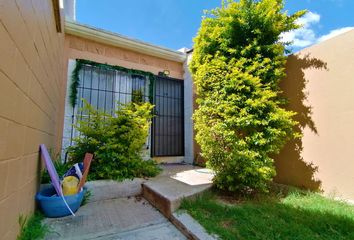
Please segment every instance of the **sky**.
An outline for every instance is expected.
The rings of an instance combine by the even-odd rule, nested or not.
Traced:
[[[156,45],[165,47],[177,50],[183,47],[192,48],[193,44],[193,40],[200,26],[204,9],[212,9],[221,5],[221,0],[132,0],[128,1],[124,0],[76,0],[76,20],[80,23],[86,24],[120,34]],[[282,36],[283,41],[293,41],[292,49],[294,52],[311,45],[326,40],[339,34],[354,28],[354,0],[286,0],[285,8],[290,14],[299,10],[306,9],[310,12],[298,21],[303,24],[303,28],[287,33]]]

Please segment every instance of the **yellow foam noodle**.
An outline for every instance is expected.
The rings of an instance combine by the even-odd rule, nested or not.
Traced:
[[[73,176],[66,176],[68,177],[64,177],[62,184],[63,189],[63,193],[65,196],[70,195],[76,194],[77,192],[77,187],[79,183],[79,179],[77,177]]]

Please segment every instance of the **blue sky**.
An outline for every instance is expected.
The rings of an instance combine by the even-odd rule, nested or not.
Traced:
[[[210,9],[220,6],[221,0],[136,0],[132,1],[114,0],[77,0],[77,21],[83,23],[114,32],[154,44],[174,49],[178,49],[184,47],[191,48],[193,44],[192,39],[196,34],[202,18],[204,9]],[[308,46],[317,42],[322,41],[346,31],[354,26],[354,0],[287,0],[285,8],[290,13],[303,9],[311,11],[300,22],[304,24],[304,28],[284,35],[284,40],[294,40],[293,50],[295,51]]]

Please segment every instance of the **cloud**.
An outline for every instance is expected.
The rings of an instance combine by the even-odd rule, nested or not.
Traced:
[[[310,11],[297,20],[297,24],[302,25],[302,27],[298,29],[284,33],[281,36],[281,41],[284,42],[292,42],[291,46],[296,47],[305,47],[310,45],[316,42],[317,41],[315,32],[312,28],[312,26],[318,23],[319,23],[321,16],[318,14]]]
[[[318,38],[317,42],[321,42],[332,38],[349,31],[354,29],[354,27],[342,27],[344,28],[335,29],[329,32],[329,33]]]
[[[318,14],[310,11],[302,17],[297,20],[297,24],[302,25],[302,27],[298,29],[281,34],[280,39],[281,42],[291,42],[291,46],[300,49],[312,45],[312,44],[321,42],[337,36],[346,32],[354,29],[354,27],[345,27],[332,30],[327,34],[321,36],[317,36],[314,30],[314,26],[320,22],[321,18],[322,17]]]
[[[308,28],[311,24],[317,23],[319,22],[321,17],[320,16],[319,14],[318,14],[310,11],[303,16],[297,20],[297,24],[302,25],[303,25],[304,28]]]

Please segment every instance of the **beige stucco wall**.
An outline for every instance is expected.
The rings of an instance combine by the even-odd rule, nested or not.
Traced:
[[[34,198],[38,184],[38,169],[40,165],[38,150],[40,143],[44,143],[53,150],[59,149],[62,130],[61,127],[64,102],[63,59],[64,39],[63,34],[57,34],[52,2],[48,0],[1,0],[0,5],[0,140],[0,239],[15,239],[19,229],[18,219],[20,214],[26,215],[34,210],[35,203]]]
[[[299,113],[296,118],[300,123],[303,136],[300,140],[289,142],[277,158],[276,165],[278,174],[275,180],[282,183],[323,190],[327,194],[354,200],[354,30],[306,49],[297,54],[290,56],[287,65],[287,77],[282,83],[282,87],[290,101],[289,108]]]
[[[123,67],[140,70],[151,72],[157,75],[160,71],[166,70],[170,70],[170,77],[179,79],[183,79],[183,63],[181,63],[152,56],[136,52],[129,50],[107,45],[90,40],[67,34],[65,37],[65,48],[69,59],[84,59],[106,64],[122,66]]]

